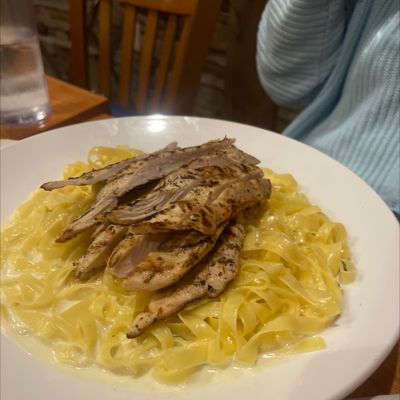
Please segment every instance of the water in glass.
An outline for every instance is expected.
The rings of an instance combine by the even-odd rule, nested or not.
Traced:
[[[40,47],[37,35],[27,30],[12,28],[9,33],[9,35],[3,26],[0,44],[0,115],[1,123],[15,124],[26,123],[34,123],[42,120],[49,114],[49,105],[47,88],[40,51]]]

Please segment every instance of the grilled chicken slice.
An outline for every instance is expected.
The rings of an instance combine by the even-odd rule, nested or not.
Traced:
[[[89,227],[97,223],[96,217],[100,214],[109,211],[117,206],[118,199],[133,189],[154,180],[160,179],[193,160],[224,148],[232,146],[234,141],[231,139],[224,139],[219,141],[212,141],[199,146],[183,148],[178,148],[175,150],[166,150],[151,154],[146,158],[137,162],[130,164],[117,174],[110,178],[98,193],[94,204],[84,214],[73,221],[65,229],[55,241],[64,242],[72,238]]]
[[[113,197],[120,197],[134,188],[151,181],[163,178],[177,169],[200,157],[202,157],[224,148],[232,146],[234,140],[228,139],[224,139],[220,141],[212,141],[199,146],[183,148],[178,148],[172,151],[165,151],[155,156],[150,155],[147,159],[131,165],[109,180],[103,188],[98,193],[98,199]]]
[[[116,163],[111,164],[103,168],[86,172],[81,175],[76,177],[72,177],[65,180],[53,181],[44,183],[40,187],[45,190],[49,191],[71,185],[77,186],[86,185],[90,185],[105,181],[121,171],[123,169],[127,167],[130,163],[145,159],[149,155],[145,154],[141,154],[141,155],[129,158]]]
[[[250,161],[254,163],[259,161],[253,158],[248,158],[246,154],[234,147],[230,147],[214,154],[209,156],[205,156],[193,161],[186,166],[181,167],[161,180],[151,193],[128,204],[124,204],[111,211],[107,216],[110,221],[119,224],[129,224],[138,222],[158,213],[169,204],[174,202],[185,196],[187,193],[196,187],[209,181],[223,181],[230,178],[242,176],[246,173],[257,170],[254,164],[250,164]],[[248,163],[248,166],[242,165],[239,163]]]
[[[106,167],[84,173],[82,175],[64,180],[47,182],[40,187],[48,191],[72,185],[78,186],[85,185],[90,185],[105,181],[117,174],[129,165],[136,162],[144,160],[152,154],[140,154],[140,155],[129,158],[116,163],[111,164]],[[157,153],[165,151],[172,151],[177,148],[177,143],[175,142],[169,144],[164,148],[156,152]]]
[[[129,204],[124,204],[114,209],[106,215],[106,219],[110,221],[119,221],[116,223],[128,224],[140,221],[160,212],[167,205],[178,200],[199,184],[199,181],[194,180],[183,187],[177,187],[162,191],[153,191],[147,196],[132,202]]]
[[[114,275],[121,278],[127,277],[137,265],[147,258],[150,253],[159,249],[162,244],[168,239],[168,233],[164,233],[152,235],[135,235],[128,232],[124,239],[115,247],[107,263],[107,269]]]
[[[163,178],[150,194],[128,204],[124,204],[111,211],[107,217],[111,221],[116,223],[125,224],[138,222],[160,212],[165,206],[178,200],[184,196],[192,189],[200,184],[203,180],[208,178],[204,174],[208,167],[218,167],[223,168],[236,163],[248,164],[250,171],[260,161],[235,147],[231,146],[216,153],[193,161]],[[209,179],[218,178],[209,176]]]
[[[101,232],[105,230],[108,225],[106,224],[108,223],[103,223],[99,222],[91,236],[91,239],[94,240]]]
[[[80,233],[98,223],[99,221],[95,219],[99,214],[104,213],[113,209],[118,204],[118,200],[115,198],[113,199],[102,199],[98,201],[92,206],[83,214],[72,221],[61,233],[56,239],[55,241],[60,243],[65,242],[71,239]]]
[[[212,236],[201,235],[201,239],[196,243],[174,248],[170,242],[169,250],[162,250],[151,252],[146,259],[136,266],[128,277],[124,281],[124,287],[129,290],[136,290],[155,291],[166,287],[178,281],[184,275],[204,258],[213,248],[217,240],[226,225],[222,224]]]
[[[228,285],[239,274],[239,254],[244,238],[244,229],[242,225],[237,222],[228,226],[222,234],[214,250],[207,259],[173,286],[162,290],[154,295],[146,309],[135,318],[132,329],[127,334],[128,338],[134,338],[142,334],[146,328],[155,322],[165,318],[183,309],[186,304],[200,298],[207,296],[210,298],[215,298],[225,291]]]
[[[69,224],[56,239],[56,242],[64,242],[72,238],[84,230],[93,226],[102,222],[108,224],[111,222],[106,219],[100,217],[104,214],[113,209],[117,206],[119,199],[114,198],[110,204],[109,199],[104,199],[97,201],[96,206],[92,206],[84,213]],[[124,196],[123,196],[121,200],[129,198],[128,202],[137,197],[141,197],[145,193],[151,192],[154,186],[153,183],[149,183],[136,188]]]
[[[212,235],[220,224],[235,216],[240,211],[253,206],[269,198],[271,189],[271,184],[269,180],[261,178],[262,171],[258,171],[239,179],[230,180],[220,185],[211,186],[200,186],[195,188],[182,199],[176,202],[171,204],[153,217],[137,224],[130,226],[129,230],[134,233],[141,234],[160,232],[170,230],[188,230],[192,229],[207,235]],[[124,221],[117,220],[120,224]]]
[[[75,272],[76,276],[83,277],[93,270],[105,267],[107,260],[117,243],[122,240],[127,231],[127,227],[110,224],[102,229],[94,239],[92,243],[89,246],[86,252],[80,259],[75,262],[76,271]]]
[[[121,278],[126,278],[138,264],[147,258],[150,253],[159,250],[164,252],[173,250],[180,247],[190,246],[198,243],[204,239],[204,235],[200,234],[195,231],[180,231],[175,232],[171,232],[143,235],[135,235],[128,232],[125,237],[114,249],[108,260],[107,265],[108,270],[114,275]]]
[[[237,163],[231,158],[221,156],[210,159],[205,165],[201,159],[197,160],[169,175],[161,181],[150,195],[144,197],[144,198],[116,208],[107,214],[106,218],[111,222],[123,225],[130,224],[137,224],[142,220],[154,216],[164,209],[168,214],[168,210],[175,208],[173,204],[190,203],[193,208],[197,208],[208,203],[214,192],[220,190],[221,186],[236,179],[252,176],[262,176],[261,170],[254,165]],[[143,203],[143,207],[137,208],[137,205],[141,206]]]

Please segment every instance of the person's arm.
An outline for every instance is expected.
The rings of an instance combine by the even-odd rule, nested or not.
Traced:
[[[257,67],[260,80],[265,90],[276,103],[283,106],[295,108],[302,108],[312,101],[333,69],[343,39],[346,23],[345,4],[346,0],[269,0],[263,14],[259,25],[257,51]]]

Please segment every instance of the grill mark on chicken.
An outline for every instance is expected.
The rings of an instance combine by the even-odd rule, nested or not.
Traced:
[[[132,325],[132,329],[127,334],[127,338],[134,338],[142,334],[144,330],[157,321],[165,318],[181,310],[189,303],[193,301],[204,297],[215,298],[222,294],[239,273],[239,256],[244,238],[244,229],[242,225],[238,223],[233,223],[226,228],[222,234],[213,252],[208,256],[206,261],[202,263],[178,282],[171,287],[161,290],[155,294],[146,308],[143,312],[137,315]]]
[[[173,248],[168,251],[158,251],[150,253],[148,257],[133,269],[132,273],[126,278],[123,284],[126,289],[131,290],[139,290],[152,291],[161,289],[170,285],[177,281],[204,258],[212,249],[225,226],[223,223],[216,231],[213,236],[208,236],[202,235],[200,240],[197,243]]]
[[[211,153],[212,151],[216,151],[232,145],[234,141],[231,139],[225,139],[218,141],[212,141],[199,146],[184,148],[178,148],[175,150],[161,151],[151,154],[145,159],[130,164],[116,175],[107,180],[102,189],[98,192],[95,203],[81,216],[77,218],[69,225],[65,229],[57,239],[58,242],[64,242],[72,238],[81,232],[97,223],[96,217],[101,213],[112,210],[118,203],[118,198],[135,188],[154,180],[160,179],[193,160]]]
[[[75,274],[78,277],[84,277],[90,272],[101,268],[105,266],[110,255],[114,248],[123,237],[127,231],[127,227],[119,226],[111,224],[103,228],[96,236],[84,255],[74,263],[76,269]]]
[[[167,233],[169,234],[169,238],[165,242],[160,245],[160,251],[169,251],[175,248],[183,248],[189,246],[194,245],[206,239],[204,235],[196,231],[171,231]]]

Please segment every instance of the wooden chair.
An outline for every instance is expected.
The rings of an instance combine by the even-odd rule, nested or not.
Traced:
[[[138,113],[159,112],[182,114],[191,114],[209,43],[212,37],[220,5],[221,0],[100,0],[98,13],[99,25],[99,86],[101,93],[110,98],[111,93],[111,39],[112,4],[119,3],[122,7],[123,13],[118,102],[123,106],[129,106],[129,100],[132,89],[134,93],[133,109]],[[73,83],[88,88],[88,66],[85,0],[70,0],[71,69]],[[144,13],[146,17],[145,29],[140,54],[137,87],[131,88],[132,75],[133,47],[135,42],[136,24],[139,13]],[[159,58],[154,77],[151,73],[159,18],[167,18]],[[151,91],[149,84],[152,80]]]

